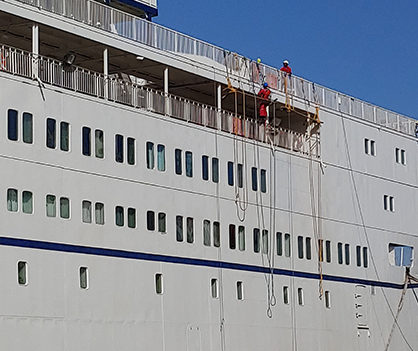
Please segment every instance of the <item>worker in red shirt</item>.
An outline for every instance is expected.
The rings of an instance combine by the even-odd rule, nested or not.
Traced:
[[[289,67],[289,62],[286,60],[283,61],[283,67],[279,70],[284,72],[288,74],[289,74],[289,77],[292,73],[292,71],[290,65]]]
[[[258,119],[260,123],[265,123],[267,119],[267,106],[269,105],[270,101],[270,96],[271,92],[269,88],[267,83],[263,83],[263,88],[259,91],[257,95],[262,100],[260,101],[259,114]]]

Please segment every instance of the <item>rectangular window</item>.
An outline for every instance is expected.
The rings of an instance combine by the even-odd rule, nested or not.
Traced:
[[[202,156],[202,179],[204,180],[208,180],[209,178],[209,165],[208,160],[209,160],[208,156],[204,156],[206,155]]]
[[[134,208],[128,208],[128,227],[131,228],[136,228],[136,209]]]
[[[384,209],[387,211],[394,212],[394,198],[393,196],[385,195],[383,197]]]
[[[236,230],[235,225],[231,224],[229,226],[229,248],[232,249],[236,249]]]
[[[401,150],[401,156],[400,160],[401,164],[406,165],[406,151],[402,149]]]
[[[238,186],[239,188],[243,188],[243,165],[238,163],[237,168],[237,180]]]
[[[217,279],[213,278],[212,280],[211,278],[211,294],[212,298],[218,298],[218,283]]]
[[[211,244],[211,240],[210,225],[210,221],[208,220],[204,220],[203,223],[203,244],[206,246],[210,246]]]
[[[27,285],[27,262],[21,261],[19,261],[17,266],[18,270],[18,284],[21,285]]]
[[[369,139],[365,138],[364,141],[364,150],[366,154],[369,154],[370,150],[369,152],[370,149],[369,144]]]
[[[56,123],[55,119],[49,118],[47,118],[46,135],[46,146],[49,148],[55,149],[56,145]]]
[[[253,231],[253,250],[255,253],[259,253],[260,251],[260,230],[258,228],[254,228]]]
[[[245,251],[245,227],[243,226],[239,226],[238,229],[238,247],[240,251]]]
[[[395,148],[395,159],[396,163],[400,163],[400,150],[399,148]]]
[[[268,254],[269,250],[268,230],[264,229],[263,228],[262,235],[262,250],[264,254]]]
[[[47,195],[46,198],[46,216],[49,217],[56,217],[56,196],[54,195]]]
[[[228,185],[233,186],[234,184],[233,166],[233,162],[229,162],[227,163],[228,179]]]
[[[311,260],[312,256],[311,249],[311,239],[310,237],[306,237],[306,241],[305,239],[306,245],[306,259]]]
[[[146,145],[146,158],[147,168],[149,169],[153,169],[154,167],[154,143],[150,142],[147,142]]]
[[[95,205],[95,223],[99,225],[104,225],[105,221],[104,216],[104,204],[99,202],[96,202]]]
[[[175,172],[177,175],[181,175],[182,173],[182,150],[178,149],[175,149]]]
[[[134,165],[135,163],[135,139],[130,137],[128,137],[127,140],[127,163],[130,165]]]
[[[116,206],[115,209],[115,224],[120,227],[124,226],[124,208],[121,206]]]
[[[363,266],[364,268],[368,268],[368,249],[367,247],[363,247]]]
[[[165,171],[165,146],[161,144],[160,144],[158,145],[157,146],[157,167],[159,171]]]
[[[303,238],[302,236],[298,236],[297,243],[298,241],[298,257],[299,259],[303,259]]]
[[[345,263],[346,265],[350,265],[350,246],[349,244],[345,244]]]
[[[70,215],[70,204],[69,199],[65,197],[61,197],[60,200],[60,217],[64,219],[69,219]]]
[[[360,246],[356,246],[356,265],[359,267],[361,267],[361,248]]]
[[[147,229],[151,231],[154,231],[155,229],[155,212],[153,211],[147,211]]]
[[[238,281],[237,284],[237,299],[239,300],[243,300],[243,283],[240,281]]]
[[[156,293],[158,294],[162,294],[163,292],[163,275],[158,273],[155,276],[155,283]]]
[[[414,248],[410,246],[396,244],[390,243],[389,246],[389,263],[394,266],[407,267],[411,267],[414,257],[413,252]]]
[[[123,163],[124,161],[123,139],[125,137],[121,136],[123,135],[117,134],[115,136],[115,161],[119,163]]]
[[[8,111],[8,139],[13,141],[17,141],[18,139],[18,111],[10,109]]]
[[[289,290],[288,286],[284,286],[283,289],[283,303],[285,304],[289,304]]]
[[[193,243],[194,241],[194,223],[193,218],[189,217],[186,219],[187,231],[187,237],[186,239],[188,243]]]
[[[330,263],[331,261],[331,242],[328,240],[325,241],[325,246],[326,262]]]
[[[180,242],[184,241],[183,240],[183,217],[181,216],[176,216],[176,240]]]
[[[213,238],[214,246],[216,247],[220,247],[220,223],[218,222],[214,222],[213,225]]]
[[[88,127],[83,127],[82,130],[82,154],[86,156],[91,156],[91,129]]]
[[[189,177],[193,177],[193,161],[192,152],[188,151],[185,152],[186,170],[186,176]]]
[[[374,140],[370,140],[370,153],[372,156],[376,156],[376,149],[375,142]]]
[[[92,207],[90,201],[85,200],[83,201],[82,202],[82,222],[87,223],[92,223],[91,208]]]
[[[394,198],[395,197],[391,196],[389,198],[389,209],[392,213],[393,212],[395,211],[394,206]]]
[[[23,142],[26,143],[32,144],[33,142],[33,117],[31,113],[29,113],[25,112],[24,114],[23,112],[23,124],[22,122],[23,128]]]
[[[158,214],[158,232],[162,233],[166,233],[166,214],[162,212],[161,212],[159,213]]]
[[[267,183],[266,174],[266,170],[262,169],[261,168],[260,179],[261,183],[260,185],[261,191],[262,193],[266,193],[267,189]]]
[[[214,183],[218,183],[219,181],[219,162],[218,158],[212,158],[212,180]]]
[[[340,241],[337,245],[338,257],[338,262],[339,264],[343,264],[343,245]]]
[[[96,129],[95,132],[95,157],[98,158],[103,159],[104,157],[104,134],[102,130]]]
[[[69,123],[65,122],[61,122],[60,125],[60,149],[63,151],[69,151],[69,140],[70,138]]]
[[[253,191],[257,191],[258,189],[257,171],[257,168],[253,167],[252,168],[252,189]]]
[[[18,210],[18,191],[15,189],[8,189],[7,192],[7,210],[13,212],[17,212]]]
[[[79,272],[80,284],[80,288],[83,289],[87,289],[88,287],[88,268],[86,267],[80,267]]]
[[[22,194],[22,211],[23,213],[32,214],[33,212],[33,197],[32,192],[28,191],[23,191]]]
[[[276,232],[276,246],[277,254],[278,256],[282,256],[283,252],[283,246],[282,237],[282,233],[280,232]]]
[[[325,291],[325,306],[328,310],[329,309],[331,308],[330,299],[330,293],[329,291]]]
[[[290,257],[291,255],[291,245],[290,234],[286,233],[284,239],[285,253],[285,257]]]
[[[303,304],[304,306],[304,301],[303,290],[302,288],[298,288],[298,304],[302,306]]]

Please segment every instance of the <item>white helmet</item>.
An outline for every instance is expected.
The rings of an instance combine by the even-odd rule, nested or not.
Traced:
[[[283,63],[284,64],[289,64],[288,60],[284,60]]]

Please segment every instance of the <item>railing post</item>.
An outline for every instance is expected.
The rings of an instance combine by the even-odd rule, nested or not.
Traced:
[[[222,85],[218,84],[217,89],[217,102],[216,100],[217,106],[217,128],[219,131],[222,127],[221,108],[222,110],[222,91],[221,86]]]
[[[39,45],[39,28],[38,24],[34,23],[32,26],[32,78],[34,79],[38,79],[38,65]]]
[[[109,57],[108,56],[108,50],[106,47],[103,52],[103,64],[104,82],[103,81],[104,89],[104,99],[107,100],[108,100],[108,77],[109,79],[108,72],[108,66],[109,68],[108,61]]]
[[[170,103],[168,94],[169,84],[169,73],[168,68],[167,66],[164,70],[164,93],[165,103],[165,107],[164,111],[166,115],[170,115],[169,106],[170,108],[169,103]]]

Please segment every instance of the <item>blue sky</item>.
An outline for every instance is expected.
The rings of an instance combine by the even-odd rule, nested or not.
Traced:
[[[304,0],[255,2],[246,0],[237,1],[231,0],[194,1],[190,0],[158,0],[159,16],[152,21],[167,27],[235,52],[252,59],[261,58],[263,63],[280,68],[283,60],[288,59],[295,75],[407,116],[418,118],[418,2],[411,0],[390,1],[386,0],[352,1],[328,1]]]

